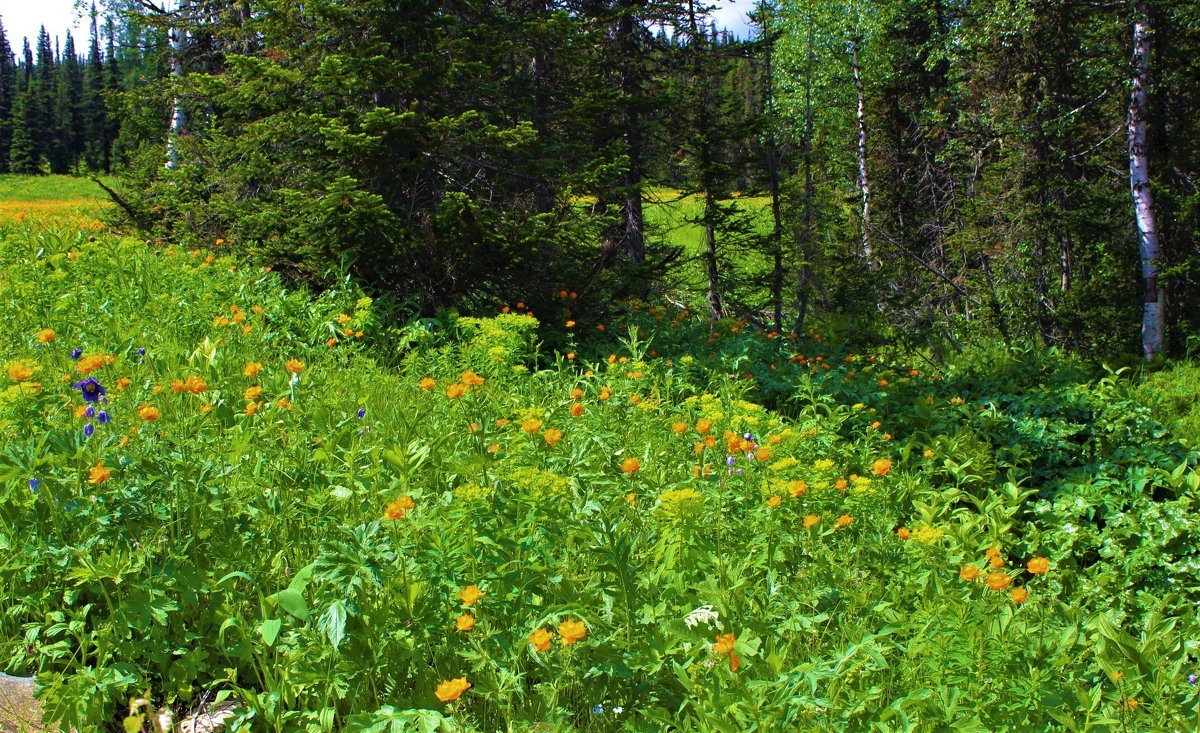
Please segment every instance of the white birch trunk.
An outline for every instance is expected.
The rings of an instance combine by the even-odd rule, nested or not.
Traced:
[[[1146,148],[1147,104],[1150,45],[1150,28],[1146,3],[1138,3],[1136,7],[1133,37],[1133,60],[1132,87],[1128,117],[1128,137],[1130,184],[1139,239],[1143,299],[1142,338],[1143,351],[1147,361],[1164,351],[1164,293],[1158,281],[1157,262],[1161,256],[1150,188]]]
[[[870,219],[869,200],[869,183],[867,171],[867,132],[865,112],[865,100],[858,55],[859,40],[852,37],[847,43],[847,49],[850,55],[851,65],[857,97],[857,115],[858,133],[857,146],[858,168],[858,185],[861,197],[862,235],[861,257],[870,263],[874,254],[869,234]]]
[[[176,95],[173,101],[173,109],[167,137],[167,158],[166,167],[170,169],[174,168],[179,164],[178,137],[183,134],[187,124],[187,116],[182,99],[179,95],[179,88],[184,75],[184,67],[183,60],[187,39],[187,32],[181,23],[171,28],[169,32],[171,71],[172,78],[176,91]],[[184,8],[182,2],[178,14],[184,15]]]

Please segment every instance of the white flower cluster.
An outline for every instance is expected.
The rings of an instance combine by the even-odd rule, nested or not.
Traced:
[[[711,605],[705,605],[692,610],[684,619],[684,623],[691,630],[701,623],[711,627],[716,626],[718,619],[718,614]]]

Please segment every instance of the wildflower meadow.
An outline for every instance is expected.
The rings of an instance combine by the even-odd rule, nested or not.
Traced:
[[[1125,370],[1098,371],[1064,353],[975,345],[945,364],[893,349],[853,352],[825,333],[791,338],[732,318],[713,322],[674,302],[631,302],[598,328],[567,328],[551,348],[541,327],[565,323],[580,294],[555,291],[561,311],[532,314],[519,302],[490,317],[395,318],[395,303],[369,298],[347,279],[315,295],[217,248],[186,248],[106,234],[102,227],[19,216],[0,221],[0,367],[0,670],[35,677],[47,720],[80,731],[141,730],[152,709],[182,712],[235,701],[231,731],[596,731],[1193,731],[1199,714],[1200,481],[1193,441]]]

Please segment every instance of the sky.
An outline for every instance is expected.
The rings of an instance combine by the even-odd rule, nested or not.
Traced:
[[[75,0],[0,0],[0,15],[10,44],[18,55],[22,49],[22,37],[28,37],[31,45],[35,44],[39,28],[44,24],[51,37],[59,36],[60,45],[65,38],[65,31],[70,28],[79,48],[85,48],[88,32],[75,9]],[[752,7],[754,0],[721,0],[715,13],[718,26],[726,28],[739,37],[744,38],[749,35],[749,26],[746,15]]]

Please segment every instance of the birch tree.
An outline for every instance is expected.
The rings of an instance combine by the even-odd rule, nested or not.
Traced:
[[[1142,347],[1146,359],[1151,360],[1164,350],[1164,293],[1158,279],[1159,242],[1149,181],[1146,138],[1151,30],[1146,2],[1140,2],[1135,5],[1133,40],[1131,91],[1128,114],[1128,142],[1130,185],[1138,234],[1143,298],[1142,333]]]

